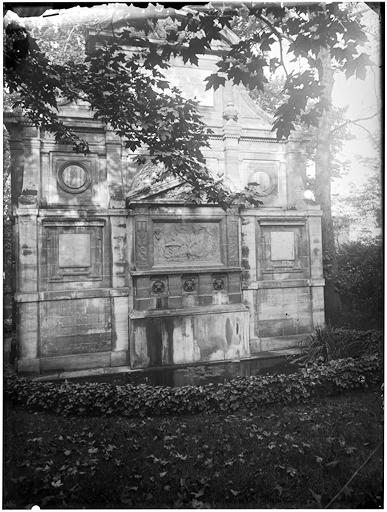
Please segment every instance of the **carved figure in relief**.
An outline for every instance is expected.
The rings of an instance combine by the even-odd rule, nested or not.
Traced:
[[[168,262],[180,262],[206,260],[215,261],[220,261],[219,236],[219,229],[217,225],[207,226],[202,224],[198,225],[192,223],[188,225],[178,224],[162,225],[154,230],[155,258],[155,263]]]

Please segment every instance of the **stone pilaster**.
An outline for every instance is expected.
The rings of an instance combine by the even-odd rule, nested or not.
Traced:
[[[27,294],[35,294],[38,290],[38,265],[37,242],[37,210],[31,210],[21,209],[16,217],[17,255],[17,261],[16,290],[20,301],[17,305],[18,317],[17,326],[19,345],[19,350],[18,371],[26,373],[39,373],[39,349],[38,302],[25,302],[24,298],[28,299]]]
[[[289,139],[286,145],[285,155],[286,157],[287,179],[287,204],[288,208],[303,209],[305,208],[303,175],[305,174],[305,162],[304,153],[301,145],[302,139],[300,134],[292,134]]]
[[[24,150],[21,129],[20,125],[10,125],[7,126],[10,137],[9,139],[10,157],[11,188],[11,199],[12,205],[16,205],[22,189],[23,177],[23,172]]]
[[[17,228],[16,227],[17,245],[17,261],[18,273],[16,287],[17,292],[25,293],[38,292],[38,266],[37,243],[37,215],[38,211],[34,209],[20,211],[16,218]]]
[[[256,217],[248,216],[244,216],[242,219],[242,246],[241,250],[242,256],[242,261],[241,261],[243,270],[242,279],[244,286],[248,287],[251,282],[255,282],[257,278],[256,235],[257,228],[256,225]]]
[[[122,215],[114,215],[110,216],[111,228],[112,265],[112,288],[120,288],[128,286],[128,257],[127,234],[127,216],[122,211]]]
[[[19,372],[24,373],[30,373],[34,374],[39,373],[40,367],[38,349],[38,302],[25,302],[18,305],[17,337],[19,342],[19,350],[17,367]]]
[[[32,208],[38,206],[39,196],[40,174],[40,151],[41,145],[39,129],[33,126],[27,121],[23,121],[24,128],[23,133],[24,156],[23,175],[22,192],[19,198],[18,204],[19,208]]]
[[[325,322],[324,307],[324,285],[322,259],[321,221],[321,215],[320,211],[316,211],[317,215],[310,216],[308,220],[309,231],[310,251],[311,292],[312,306],[312,315],[314,327],[323,326]]]
[[[111,353],[111,366],[120,366],[127,365],[129,357],[128,352],[128,339],[129,335],[128,312],[128,296],[116,297],[112,298],[113,316],[113,328],[115,336],[115,340],[113,350]]]
[[[223,128],[225,173],[226,177],[230,179],[236,189],[240,183],[239,166],[239,153],[240,151],[239,144],[241,133],[241,128],[238,119],[239,114],[237,108],[235,107],[232,88],[228,84],[224,91],[224,104],[223,119],[224,121]]]
[[[114,215],[110,217],[111,227],[112,267],[112,285],[113,289],[112,293],[121,293],[123,288],[128,292],[128,285],[129,275],[127,236],[128,229],[127,224],[128,218],[123,215]],[[114,366],[128,365],[128,343],[129,329],[128,322],[129,306],[128,304],[129,298],[127,294],[124,296],[115,296],[111,298],[112,303],[113,323],[112,327],[113,333],[113,344],[111,356],[111,365]]]
[[[122,171],[122,145],[121,140],[109,126],[106,131],[106,156],[107,174],[109,193],[109,208],[125,208],[125,199],[123,178]]]

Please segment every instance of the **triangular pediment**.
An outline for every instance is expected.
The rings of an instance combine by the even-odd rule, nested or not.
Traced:
[[[188,195],[190,192],[190,187],[185,183],[177,179],[171,178],[162,183],[151,183],[144,186],[142,188],[138,188],[134,190],[130,190],[127,197],[127,204],[150,203],[169,203],[174,202],[185,203]]]

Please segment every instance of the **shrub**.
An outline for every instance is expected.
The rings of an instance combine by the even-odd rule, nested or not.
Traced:
[[[334,277],[335,287],[340,296],[343,309],[340,316],[335,319],[335,323],[343,325],[343,320],[348,322],[352,327],[359,328],[381,325],[383,320],[383,249],[381,239],[376,238],[372,240],[351,242],[340,247],[337,254],[337,273]]]
[[[319,327],[310,335],[306,338],[300,341],[299,346],[301,350],[301,354],[295,357],[293,361],[305,364],[312,362],[325,362],[336,359],[350,357],[359,357],[365,355],[370,355],[375,353],[381,355],[383,352],[383,332],[375,330],[362,331],[351,329],[335,328],[327,327],[323,328]]]
[[[156,416],[177,415],[187,415],[199,413],[229,413],[241,409],[253,410],[267,404],[297,402],[317,396],[334,395],[344,390],[363,389],[371,385],[380,384],[382,380],[381,359],[375,355],[352,359],[333,360],[325,364],[314,364],[289,375],[275,375],[248,377],[239,377],[223,384],[208,384],[204,386],[186,386],[178,388],[156,387],[144,384],[138,385],[129,384],[120,386],[107,383],[65,383],[35,381],[12,374],[5,376],[5,397],[13,403],[22,406],[30,411],[45,411],[59,414],[83,416],[90,415]]]

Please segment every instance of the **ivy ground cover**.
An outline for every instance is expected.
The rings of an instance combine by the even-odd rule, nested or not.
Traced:
[[[131,418],[123,417],[67,417],[44,412],[32,413],[10,404],[5,406],[4,436],[4,481],[3,508],[29,508],[35,504],[43,508],[313,508],[325,507],[372,452],[370,459],[329,508],[377,508],[382,506],[383,464],[383,448],[380,444],[383,434],[381,398],[379,388],[373,390],[348,392],[336,397],[310,399],[307,403],[267,405],[253,411],[238,411],[232,414],[204,414],[181,416]]]

